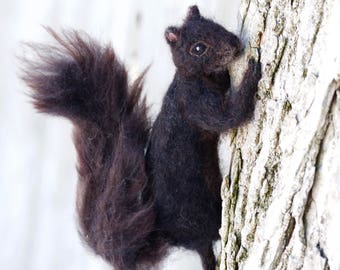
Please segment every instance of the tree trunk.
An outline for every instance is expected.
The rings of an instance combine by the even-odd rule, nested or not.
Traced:
[[[263,76],[259,84],[259,90],[254,119],[243,127],[229,133],[223,140],[221,149],[228,149],[222,155],[222,159],[228,160],[230,165],[227,170],[222,190],[223,204],[223,215],[221,233],[222,240],[221,269],[340,269],[340,90],[340,56],[339,52],[340,16],[340,2],[336,0],[256,0],[243,0],[240,7],[242,24],[241,29],[243,37],[248,39],[248,47],[260,47]]]

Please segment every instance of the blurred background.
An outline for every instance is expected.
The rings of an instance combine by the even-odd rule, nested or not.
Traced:
[[[152,64],[146,78],[145,88],[148,102],[151,106],[151,115],[153,119],[160,107],[162,98],[174,74],[170,53],[163,36],[166,26],[180,24],[185,16],[188,6],[198,4],[202,14],[216,20],[230,30],[238,34],[238,23],[237,19],[239,0],[203,0],[194,2],[187,0],[150,0],[146,1],[130,0],[25,0],[0,0],[0,125],[0,269],[21,270],[58,270],[65,269],[76,270],[109,269],[101,259],[93,255],[82,245],[77,231],[75,211],[75,190],[76,184],[75,153],[71,138],[71,125],[65,120],[38,114],[33,109],[27,96],[27,89],[19,79],[20,63],[16,57],[23,54],[23,48],[20,42],[28,41],[48,42],[52,40],[41,26],[46,25],[58,30],[65,28],[72,28],[84,30],[97,39],[103,42],[111,42],[120,58],[125,62],[131,79],[135,78],[147,65]],[[176,250],[165,260],[163,269],[201,269],[199,258],[194,252]]]

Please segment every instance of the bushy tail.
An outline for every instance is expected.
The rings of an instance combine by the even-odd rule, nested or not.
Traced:
[[[150,187],[145,169],[144,151],[148,140],[149,130],[145,101],[141,97],[143,75],[134,84],[129,87],[125,68],[118,60],[111,46],[103,47],[86,35],[75,31],[65,31],[60,35],[48,28],[49,32],[57,42],[57,46],[48,46],[36,44],[29,45],[37,57],[33,61],[26,58],[23,79],[31,89],[34,106],[41,112],[63,116],[71,120],[74,125],[74,141],[78,155],[78,167],[79,179],[77,208],[81,235],[92,249],[118,269],[147,269],[164,255],[165,247],[154,230],[155,215]]]

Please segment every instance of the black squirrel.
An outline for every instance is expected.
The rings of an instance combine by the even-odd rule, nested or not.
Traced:
[[[169,246],[178,246],[197,251],[201,257],[204,269],[209,270],[215,269],[216,263],[211,243],[219,238],[218,231],[221,221],[221,208],[220,187],[222,179],[219,167],[217,146],[220,133],[239,126],[252,117],[254,109],[254,97],[261,74],[261,64],[251,58],[238,91],[232,91],[227,66],[240,54],[242,47],[239,38],[216,23],[202,16],[197,6],[191,6],[182,27],[168,27],[165,32],[165,38],[170,47],[177,70],[173,80],[163,100],[161,111],[151,128],[144,99],[141,95],[144,73],[132,85],[128,83],[127,72],[110,45],[102,46],[85,34],[74,31],[64,31],[61,36],[51,29],[47,29],[60,46],[48,46],[34,43],[30,46],[37,55],[37,60],[25,60],[23,79],[32,90],[33,102],[38,111],[69,118],[74,126],[74,141],[78,156],[78,166],[79,182],[77,196],[77,209],[81,236],[94,252],[102,257],[118,270],[149,269],[155,265],[166,255]]]

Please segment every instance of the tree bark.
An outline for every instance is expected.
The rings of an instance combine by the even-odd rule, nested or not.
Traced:
[[[340,15],[340,2],[336,0],[242,0],[240,8],[242,37],[248,40],[248,47],[260,47],[263,77],[260,82],[254,119],[243,127],[229,133],[222,141],[222,162],[230,164],[226,170],[226,176],[222,187],[223,209],[222,227],[220,231],[222,240],[221,269],[340,269],[340,95],[340,56],[339,51]]]

